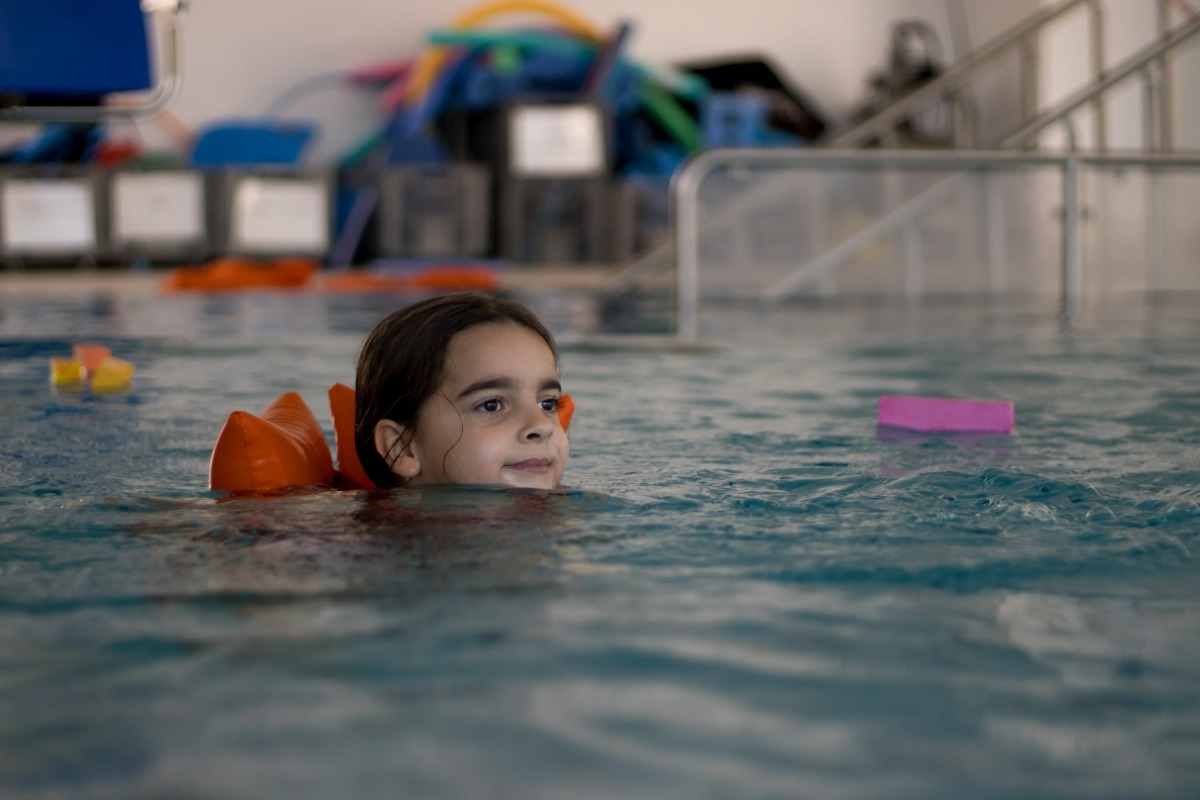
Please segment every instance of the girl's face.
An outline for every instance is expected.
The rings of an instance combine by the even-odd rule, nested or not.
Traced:
[[[568,459],[569,444],[556,412],[561,390],[553,352],[538,334],[516,323],[501,322],[478,325],[454,335],[449,344],[442,383],[418,410],[415,434],[392,469],[410,483],[499,484],[524,488],[551,489],[557,486]]]

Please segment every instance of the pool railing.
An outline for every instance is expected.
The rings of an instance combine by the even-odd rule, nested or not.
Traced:
[[[737,299],[775,304],[803,297],[970,295],[1006,293],[1056,295],[1064,313],[1074,313],[1087,297],[1131,291],[1200,291],[1200,235],[1192,211],[1200,201],[1200,156],[1149,154],[1057,154],[1002,151],[851,151],[749,148],[708,150],[685,165],[673,181],[676,329],[679,339],[697,339],[701,303]]]

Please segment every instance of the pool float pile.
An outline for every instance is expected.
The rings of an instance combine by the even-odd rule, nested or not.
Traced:
[[[237,494],[273,494],[294,487],[319,487],[352,490],[376,488],[358,459],[354,441],[355,389],[336,382],[327,393],[334,426],[334,454],[330,452],[323,430],[310,408],[297,392],[281,394],[260,416],[239,410],[231,413],[219,434],[210,459],[209,489]],[[568,394],[560,398],[558,416],[565,431],[569,426],[575,405]]]
[[[50,362],[50,383],[57,387],[86,387],[95,393],[113,393],[128,389],[134,373],[134,366],[129,362],[113,356],[110,349],[105,345],[94,343],[78,343],[73,346],[73,355],[69,357],[51,357]]]

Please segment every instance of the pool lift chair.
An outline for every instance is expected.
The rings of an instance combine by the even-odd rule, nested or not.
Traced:
[[[37,0],[33,2],[0,3],[0,123],[98,123],[106,120],[147,116],[163,111],[175,97],[179,86],[178,21],[186,0]]]

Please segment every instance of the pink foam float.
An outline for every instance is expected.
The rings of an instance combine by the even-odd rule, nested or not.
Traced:
[[[1010,433],[1014,425],[1014,404],[1006,401],[965,400],[926,397],[886,395],[880,397],[878,409],[878,425],[927,432],[957,432]]]

